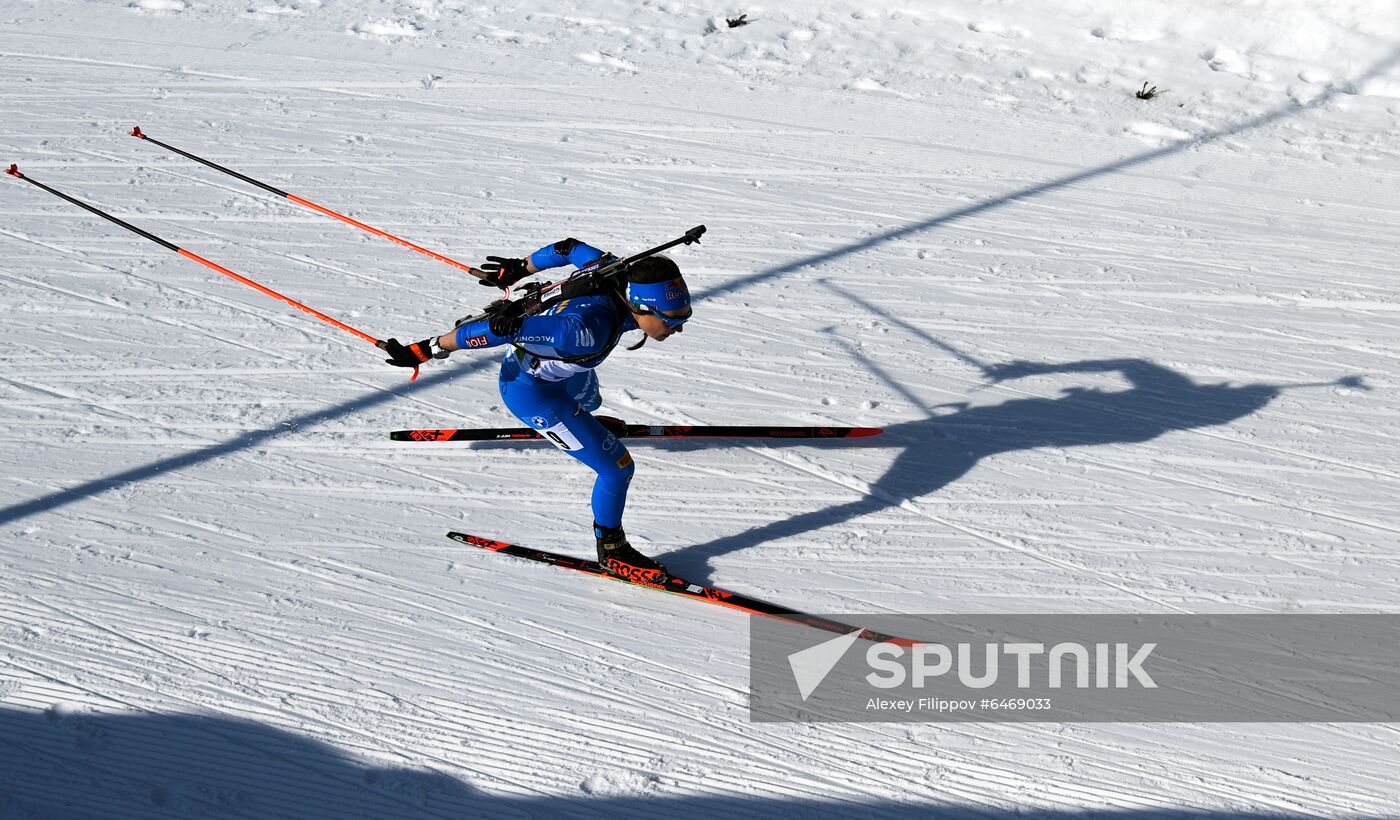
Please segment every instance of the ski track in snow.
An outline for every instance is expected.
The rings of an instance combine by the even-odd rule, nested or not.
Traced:
[[[740,29],[687,4],[600,2],[575,15],[542,5],[282,1],[242,6],[146,0],[126,5],[59,0],[6,7],[4,163],[378,336],[419,339],[489,300],[457,272],[125,135],[131,126],[468,263],[575,235],[623,251],[707,224],[703,244],[675,251],[699,300],[685,334],[614,359],[601,371],[606,411],[638,421],[885,425],[884,437],[852,443],[640,443],[627,524],[635,544],[689,576],[814,612],[1387,612],[1400,592],[1400,435],[1395,433],[1400,161],[1394,24],[1360,1],[1323,16],[1293,4],[1259,22],[1232,8],[1186,13],[1145,0],[1096,16],[1024,0],[1000,8],[777,3]],[[44,797],[64,793],[74,814],[143,817],[354,817],[756,815],[893,817],[1124,814],[1165,810],[1345,817],[1397,816],[1395,731],[1388,725],[959,724],[783,725],[747,721],[747,631],[735,614],[466,549],[441,537],[453,528],[583,555],[589,551],[588,471],[539,446],[391,444],[383,433],[404,426],[512,425],[496,393],[494,353],[431,365],[415,385],[354,339],[8,177],[0,217],[6,293],[0,573],[0,814],[47,817]],[[1131,97],[1143,78],[1168,89],[1149,103]]]

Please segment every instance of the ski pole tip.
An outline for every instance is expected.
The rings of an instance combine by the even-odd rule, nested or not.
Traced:
[[[12,163],[6,171],[7,174],[18,178],[22,178],[22,174],[17,170],[17,164]]]
[[[136,125],[129,133],[129,135],[135,137],[145,139],[146,135],[140,129],[139,125]]]

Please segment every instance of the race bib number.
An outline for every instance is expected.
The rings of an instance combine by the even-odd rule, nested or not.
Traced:
[[[563,451],[575,451],[583,449],[583,444],[568,428],[563,421],[548,428],[540,430],[541,436]]]

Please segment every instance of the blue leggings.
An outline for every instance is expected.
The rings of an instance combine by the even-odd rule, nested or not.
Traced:
[[[500,395],[508,408],[519,419],[538,431],[554,445],[598,473],[592,492],[592,510],[596,524],[608,527],[620,527],[628,488],[635,469],[630,453],[618,438],[607,430],[590,414],[601,404],[596,376],[591,369],[557,382],[541,381],[522,371],[514,356],[510,355],[503,361],[499,381]]]

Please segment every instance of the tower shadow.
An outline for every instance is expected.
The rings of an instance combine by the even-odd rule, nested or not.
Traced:
[[[1203,384],[1169,368],[1144,359],[1121,358],[1057,363],[1014,362],[981,367],[989,380],[996,382],[1047,374],[1117,374],[1128,382],[1128,389],[1111,390],[1071,387],[1058,397],[1020,398],[989,406],[943,405],[944,413],[887,427],[879,443],[903,450],[863,497],[844,504],[804,513],[660,556],[681,577],[703,583],[711,575],[710,560],[764,543],[825,529],[931,495],[963,476],[982,460],[1004,453],[1045,448],[1064,448],[1147,442],[1169,432],[1223,425],[1260,410],[1286,389],[1321,386],[1317,384]],[[1358,377],[1346,377],[1328,384],[1364,387]]]
[[[1204,131],[1161,147],[996,195],[970,205],[910,222],[831,249],[804,257],[714,286],[698,294],[697,299],[704,300],[739,291],[756,284],[773,281],[802,270],[841,260],[873,248],[982,215],[998,209],[1032,200],[1096,179],[1126,171],[1181,153],[1260,129],[1309,111],[1323,108],[1335,98],[1363,86],[1374,78],[1385,76],[1400,63],[1400,48],[1396,48],[1365,70],[1344,81],[1331,84],[1321,93],[1306,102],[1293,101],[1257,116]]]

